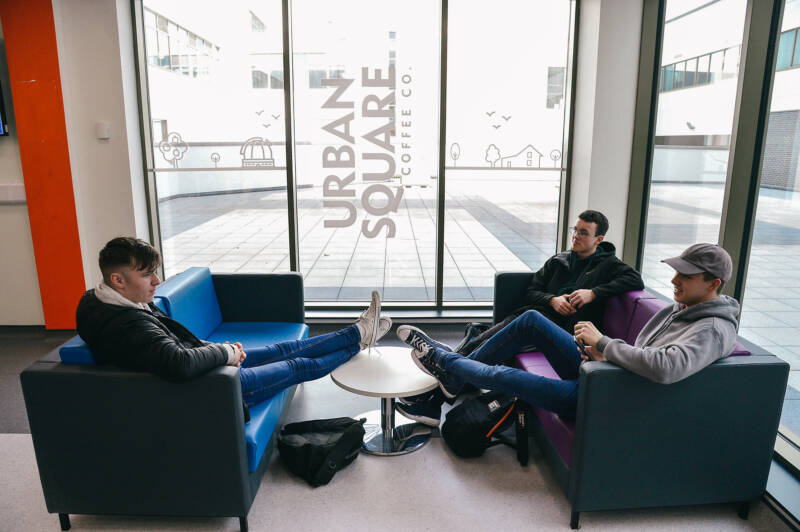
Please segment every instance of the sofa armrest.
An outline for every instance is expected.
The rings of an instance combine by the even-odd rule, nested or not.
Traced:
[[[754,500],[761,496],[765,488],[790,367],[778,358],[770,356],[726,357],[683,381],[668,385],[657,384],[609,363],[591,362],[581,366],[572,472],[568,492],[574,511]]]
[[[500,322],[513,311],[526,305],[525,298],[526,291],[533,277],[533,272],[497,272],[495,275],[494,286],[494,300],[493,315],[494,323]]]
[[[220,367],[195,380],[179,383],[166,381],[153,375],[109,367],[59,364],[37,362],[23,371],[20,377],[43,490],[48,511],[54,513],[245,516],[253,499],[248,477],[241,393],[237,367]]]
[[[228,322],[287,322],[304,323],[304,296],[302,275],[298,273],[285,273],[283,274],[213,274],[212,278],[223,321]]]

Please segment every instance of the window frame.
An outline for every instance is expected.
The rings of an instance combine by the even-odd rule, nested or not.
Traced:
[[[287,206],[289,225],[290,271],[299,272],[298,229],[294,161],[294,116],[292,88],[294,80],[293,55],[291,35],[291,0],[280,0],[282,12],[281,26],[283,35],[284,115],[286,136]],[[565,0],[570,6],[567,68],[565,72],[565,86],[561,103],[564,107],[564,120],[561,193],[558,203],[556,251],[563,248],[566,237],[564,220],[567,216],[571,170],[570,157],[574,127],[574,97],[576,86],[580,0]],[[409,308],[439,312],[450,310],[475,310],[484,312],[492,307],[491,301],[452,302],[443,300],[443,282],[444,260],[441,254],[445,223],[437,223],[436,296],[433,302],[389,302],[387,308]],[[160,233],[152,157],[153,141],[149,123],[142,119],[149,134],[143,136],[142,142],[148,186],[148,209],[150,220],[151,240],[157,249],[161,250]],[[181,27],[175,23],[143,6],[143,0],[131,0],[135,38],[141,38],[144,31],[144,13],[149,11],[156,16],[156,27],[160,20],[166,31],[157,30],[155,34],[164,33],[168,46]],[[209,62],[218,56],[220,48],[198,35],[192,34],[196,39],[195,48],[202,53],[197,58],[198,76],[207,75]],[[445,105],[446,83],[447,18],[448,0],[440,0],[442,16],[442,40],[440,48],[442,75],[440,79],[440,104]],[[142,61],[142,52],[137,55],[137,78],[140,82],[139,93],[143,117],[149,113],[147,98],[147,66]],[[360,308],[359,302],[323,302],[307,304],[307,308],[339,310]],[[444,171],[440,168],[439,197],[437,201],[437,215],[439,220],[444,220],[444,193],[446,182]],[[171,56],[178,55],[170,49],[166,65],[159,67],[168,70],[176,70],[180,74],[179,60],[173,65]],[[440,143],[444,142],[445,108],[440,110]],[[440,162],[447,159],[446,147],[440,145]],[[319,65],[309,71],[328,72]],[[396,39],[396,33],[389,36],[390,40]],[[312,82],[310,74],[307,82],[310,87]],[[327,65],[334,71],[339,67]],[[270,88],[275,88],[270,77]],[[159,271],[163,277],[163,265]]]
[[[744,292],[761,176],[761,169],[776,61],[784,1],[760,2],[748,0],[744,34],[738,57],[742,70],[738,81],[731,150],[722,211],[719,242],[730,254],[734,265],[732,278],[722,292],[741,300]],[[660,65],[661,49],[663,44],[665,0],[645,0],[643,18],[637,105],[634,124],[634,137],[623,260],[640,270],[642,266],[649,195],[658,95],[661,91],[658,79],[665,68]],[[790,441],[792,434],[784,429],[779,431],[776,446],[776,459],[791,466],[797,478],[800,470],[800,441]],[[713,57],[718,51],[709,53],[709,79],[712,75]],[[736,47],[725,48],[724,60],[729,61],[735,56],[726,52]],[[727,73],[723,61],[720,74]]]

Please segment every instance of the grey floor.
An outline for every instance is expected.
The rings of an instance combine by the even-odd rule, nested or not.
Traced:
[[[416,453],[397,457],[360,456],[352,465],[337,474],[330,485],[314,489],[289,474],[275,457],[266,472],[249,515],[251,530],[339,531],[502,530],[569,530],[569,506],[544,460],[535,449],[530,465],[523,468],[516,463],[513,451],[501,446],[489,450],[483,457],[471,460],[458,459],[449,451],[440,438],[436,438]],[[0,455],[0,531],[59,531],[57,516],[46,513],[18,380],[19,371],[71,335],[31,329],[0,328]],[[584,513],[581,518],[582,530],[659,531],[711,530],[716,531],[789,530],[762,502],[754,507],[747,522],[739,519],[730,505]],[[301,385],[289,410],[290,421],[358,414],[378,407],[377,400],[356,396],[337,387],[328,377]],[[132,518],[72,515],[72,530],[238,530],[237,519]],[[457,343],[462,325],[421,326],[441,341]],[[325,332],[332,327],[314,326],[311,334]],[[400,345],[390,334],[382,344]]]

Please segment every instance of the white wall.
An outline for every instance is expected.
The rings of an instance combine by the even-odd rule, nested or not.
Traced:
[[[143,178],[130,4],[123,0],[53,0],[53,7],[76,208],[86,283],[89,288],[101,281],[97,261],[98,252],[107,241],[116,236],[130,235],[148,239],[146,207]],[[102,121],[111,124],[110,140],[97,140],[95,133],[95,124]]]
[[[43,325],[44,321],[27,207],[23,200],[11,204],[6,202],[7,197],[5,193],[12,189],[17,189],[23,182],[18,142],[14,117],[8,70],[5,54],[5,46],[0,27],[0,83],[5,104],[4,113],[8,113],[9,136],[0,136],[0,292],[0,325]]]
[[[601,211],[609,218],[610,228],[606,238],[617,246],[617,254],[621,256],[623,246],[631,156],[642,14],[642,0],[583,0],[581,4],[574,133],[572,154],[572,181],[568,224],[572,223],[580,212],[588,208]]]

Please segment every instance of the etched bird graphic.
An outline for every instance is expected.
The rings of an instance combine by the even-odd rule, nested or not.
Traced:
[[[277,115],[270,115],[276,120],[278,120],[279,119],[281,115],[279,114]]]
[[[255,114],[259,116],[262,114],[263,114],[264,110],[259,110],[261,111],[256,111]]]
[[[502,117],[505,121],[509,121],[512,117],[511,115],[507,116],[501,115]]]
[[[266,128],[270,127],[272,125],[270,124],[262,124],[263,127]]]
[[[492,111],[490,112],[486,112],[487,116],[491,117],[496,111]]]
[[[493,125],[492,127],[496,129],[498,129],[502,126],[500,125]]]

